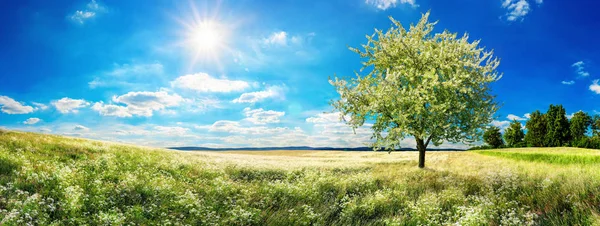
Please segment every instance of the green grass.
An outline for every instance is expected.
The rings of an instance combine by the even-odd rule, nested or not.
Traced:
[[[349,152],[300,151],[258,152],[182,152],[30,133],[0,131],[0,225],[205,225],[493,225],[592,225],[598,222],[597,213],[600,209],[600,175],[597,165],[585,163],[557,164],[540,161],[517,161],[510,158],[491,156],[487,153],[463,152],[431,152],[427,154],[427,169],[421,170],[416,167],[417,153]],[[552,153],[565,156],[569,150],[530,150],[531,154],[538,153]],[[595,157],[590,150],[573,149],[574,155]],[[510,152],[525,151],[529,149],[515,149]]]
[[[554,164],[582,164],[586,165],[591,164],[600,164],[600,151],[594,150],[570,150],[566,151],[555,148],[557,149],[543,151],[526,149],[518,150],[520,149],[515,149],[488,151],[476,151],[476,153],[492,156],[500,157],[517,160],[533,162],[540,162]]]

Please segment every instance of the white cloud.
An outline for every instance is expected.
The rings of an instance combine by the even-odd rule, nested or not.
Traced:
[[[34,111],[34,108],[30,106],[24,105],[23,104],[18,102],[11,98],[6,96],[0,96],[0,105],[2,106],[0,109],[3,113],[10,114],[26,114],[30,113]]]
[[[279,118],[285,115],[285,112],[282,112],[270,110],[265,111],[262,108],[256,109],[245,108],[243,111],[247,118],[244,120],[246,120],[253,123],[254,124],[259,124],[276,123],[280,122]]]
[[[171,82],[171,86],[179,88],[194,90],[198,92],[219,92],[224,93],[238,91],[242,91],[250,86],[247,82],[239,80],[235,80],[221,79],[214,78],[209,75],[205,73],[196,73],[182,76]]]
[[[79,108],[82,108],[90,105],[88,102],[83,99],[72,99],[67,97],[61,98],[63,99],[52,101],[52,103],[51,104],[60,112],[64,114],[69,113],[77,113]]]
[[[273,86],[266,89],[268,90],[253,92],[246,93],[242,93],[240,97],[233,100],[234,103],[254,103],[259,102],[268,98],[275,98],[284,99],[283,92],[283,88],[278,86]]]
[[[89,131],[90,129],[84,126],[80,125],[76,125],[73,129],[73,130],[78,131]]]
[[[527,120],[527,116],[525,116],[525,118],[517,116],[513,114],[509,114],[507,117],[507,119],[512,120],[510,121],[515,120],[521,121],[526,120]]]
[[[576,73],[581,77],[587,77],[591,74],[585,70],[585,63],[582,61],[578,61],[571,66],[575,68],[576,68]]]
[[[536,0],[537,5],[538,4],[542,4],[543,2],[543,0]]]
[[[127,107],[116,105],[109,104],[105,104],[101,101],[96,103],[92,106],[92,110],[99,112],[100,115],[105,116],[126,117],[132,117],[132,116],[131,112],[130,114]]]
[[[530,113],[526,113],[524,116],[526,117],[524,118],[530,119],[531,115]]]
[[[44,104],[35,102],[31,102],[33,103],[31,104],[35,106],[34,110],[44,110],[48,109],[48,106]]]
[[[599,80],[597,79],[595,80],[594,80],[592,84],[589,87],[589,89],[597,94],[600,94],[600,85],[598,84]]]
[[[23,123],[23,124],[32,125],[37,123],[41,121],[39,118],[30,118],[26,120]]]
[[[80,24],[84,24],[88,19],[92,18],[98,14],[96,13],[104,12],[105,8],[99,4],[94,0],[92,0],[86,5],[86,9],[80,10],[78,10],[70,16],[69,17],[71,20]]]
[[[88,19],[89,19],[95,16],[96,15],[95,12],[87,11],[83,11],[77,10],[70,18],[74,21],[79,23],[82,24]]]
[[[385,9],[396,7],[396,6],[398,3],[403,4],[408,4],[414,7],[416,7],[419,5],[416,5],[415,0],[366,0],[365,3],[368,4],[372,5],[382,10],[387,10]]]
[[[502,7],[508,10],[508,13],[506,14],[506,18],[508,21],[512,21],[523,20],[525,16],[529,13],[530,9],[530,4],[526,1],[528,0],[504,0]]]
[[[185,101],[182,97],[176,94],[170,94],[165,91],[160,91],[156,92],[132,92],[119,96],[115,96],[112,98],[113,102],[118,103],[125,104],[126,107],[114,105],[105,105],[101,102],[95,104],[96,108],[94,110],[98,111],[101,114],[120,117],[131,117],[127,115],[136,115],[149,117],[153,115],[153,111],[162,110],[168,107],[178,106]]]
[[[561,83],[565,85],[572,85],[576,82],[572,80],[568,81],[562,81]]]
[[[272,33],[269,37],[263,39],[263,41],[265,44],[276,45],[280,45],[284,46],[287,45],[288,34],[284,31],[278,31],[280,32],[276,32]]]
[[[510,121],[501,121],[493,120],[491,124],[493,126],[498,127],[503,131],[507,128],[509,127],[510,123]]]

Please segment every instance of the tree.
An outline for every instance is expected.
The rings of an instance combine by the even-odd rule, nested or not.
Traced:
[[[502,136],[500,132],[500,128],[499,128],[495,126],[492,126],[487,129],[483,135],[483,138],[485,142],[489,145],[494,148],[498,148],[504,145],[504,141],[502,140]]]
[[[504,140],[506,141],[507,145],[511,147],[515,147],[520,146],[523,141],[523,137],[524,139],[525,135],[522,129],[522,125],[519,121],[513,120],[510,125],[505,131],[504,136]]]
[[[593,137],[599,137],[600,135],[600,115],[594,115],[592,118],[591,126],[592,134]]]
[[[545,146],[550,147],[556,147],[561,146],[569,142],[570,140],[569,122],[566,116],[566,112],[562,105],[550,105],[550,106],[546,114],[546,127]]]
[[[586,136],[588,129],[592,123],[592,118],[586,113],[582,111],[578,111],[580,112],[575,113],[571,119],[570,122],[570,133],[571,137],[574,141],[578,141]]]
[[[526,126],[527,132],[525,136],[525,141],[528,146],[535,147],[544,147],[544,141],[546,134],[546,119],[545,115],[538,110],[536,111],[530,114],[530,119],[526,122]]]
[[[414,137],[419,154],[419,168],[425,167],[425,152],[430,142],[437,146],[445,141],[454,142],[473,142],[480,139],[483,128],[491,122],[492,116],[499,107],[490,93],[489,84],[501,78],[496,70],[500,61],[493,57],[493,52],[489,52],[478,46],[479,41],[469,42],[467,34],[457,39],[457,34],[446,31],[432,35],[435,23],[428,22],[429,12],[424,14],[418,23],[410,26],[410,30],[406,30],[399,22],[390,17],[393,24],[390,29],[385,32],[376,29],[374,34],[367,37],[367,44],[363,45],[364,50],[349,48],[364,58],[363,67],[359,72],[355,72],[357,78],[347,79],[336,78],[330,81],[340,95],[340,99],[331,102],[332,106],[341,112],[340,117],[354,129],[364,125],[366,121],[372,122],[373,138],[375,142],[371,145],[374,150],[386,149],[390,152],[399,146],[403,139],[410,136]],[[366,69],[371,70],[363,76],[359,73]]]

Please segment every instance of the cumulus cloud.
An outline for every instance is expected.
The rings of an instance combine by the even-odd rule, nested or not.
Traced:
[[[530,119],[531,115],[530,117],[531,114],[530,113],[526,113],[524,116],[526,117],[524,118]]]
[[[408,4],[414,7],[418,6],[415,1],[416,0],[366,0],[365,3],[368,4],[372,5],[382,10],[386,10],[386,9],[395,7],[399,4],[397,3],[404,4]]]
[[[34,108],[30,106],[24,105],[22,103],[18,102],[11,98],[7,96],[0,96],[0,105],[2,106],[0,109],[3,113],[10,114],[26,114],[30,113],[34,111]]]
[[[531,10],[530,5],[527,1],[528,0],[505,0],[502,5],[502,7],[508,10],[507,14],[506,15],[506,19],[509,21],[514,21],[521,20],[521,22],[524,18],[529,12]]]
[[[60,112],[64,114],[69,113],[77,113],[78,109],[86,107],[90,105],[88,102],[83,99],[72,99],[67,97],[61,98],[63,99],[53,101],[51,104]]]
[[[92,106],[92,110],[97,111],[100,115],[104,116],[125,117],[132,117],[132,114],[129,112],[127,107],[117,105],[109,104],[105,104],[101,101],[96,103]]]
[[[592,82],[592,83],[589,87],[589,89],[597,94],[600,94],[600,85],[598,84],[599,80],[597,79]]]
[[[215,92],[226,93],[231,92],[242,91],[250,87],[250,86],[247,82],[239,80],[234,80],[222,79],[214,78],[209,75],[205,73],[196,73],[182,76],[178,78],[171,82],[171,86],[179,88],[193,90],[199,92]]]
[[[96,0],[93,0],[87,4],[85,9],[74,11],[76,12],[72,14],[68,17],[73,21],[77,23],[82,24],[83,24],[88,20],[96,16],[97,14],[105,11],[105,8],[96,2]]]
[[[283,88],[278,86],[274,86],[262,91],[253,92],[245,93],[241,94],[240,97],[233,100],[234,103],[254,103],[262,101],[269,98],[275,98],[282,99],[284,98],[283,93]]]
[[[124,104],[125,106],[110,104],[105,104],[102,102],[95,103],[92,107],[93,110],[99,112],[99,114],[104,116],[125,117],[131,117],[135,115],[148,117],[152,116],[154,111],[163,110],[169,107],[179,106],[182,102],[186,101],[182,97],[176,94],[170,94],[165,91],[160,91],[156,92],[132,92],[119,96],[113,96],[112,101],[118,104]]]
[[[531,11],[531,4],[528,2],[533,0],[503,0],[502,4],[502,8],[506,9],[508,11],[505,16],[506,20],[511,21],[523,21],[525,16]],[[535,2],[538,6],[542,4],[544,0],[535,0]]]
[[[253,123],[254,124],[261,124],[276,123],[281,122],[279,118],[285,115],[285,112],[276,111],[270,110],[263,110],[262,108],[256,109],[245,108],[243,111],[247,118],[244,120],[246,120]]]
[[[23,124],[32,125],[37,123],[41,121],[39,118],[30,118],[26,120],[23,123]]]
[[[507,128],[509,127],[510,123],[510,121],[501,121],[493,120],[491,124],[493,126],[498,127],[503,131]]]
[[[576,69],[576,73],[580,76],[578,77],[587,77],[591,74],[585,70],[585,63],[583,61],[579,61],[571,65]]]
[[[565,85],[572,85],[576,82],[572,80],[568,81],[562,81],[561,83]]]

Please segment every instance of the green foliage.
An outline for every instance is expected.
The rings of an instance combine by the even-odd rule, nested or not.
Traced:
[[[500,128],[494,126],[490,126],[485,132],[483,136],[484,141],[489,145],[494,148],[498,148],[504,145],[504,141],[502,140],[502,136],[500,132]]]
[[[415,137],[418,149],[424,152],[430,141],[439,146],[443,141],[458,142],[473,142],[480,138],[482,128],[489,123],[498,106],[490,92],[490,84],[501,77],[496,70],[500,61],[479,45],[479,41],[469,42],[467,33],[461,37],[448,31],[432,34],[436,22],[429,23],[429,12],[422,16],[421,20],[407,30],[397,21],[390,17],[393,24],[387,31],[377,30],[372,36],[367,36],[368,42],[362,46],[364,50],[350,48],[364,59],[362,70],[372,69],[364,75],[357,73],[355,78],[349,80],[336,78],[330,81],[340,95],[340,99],[332,102],[333,107],[341,112],[341,117],[347,117],[346,122],[355,129],[361,126],[368,120],[374,121],[372,128],[374,132],[373,137],[376,141],[373,146],[376,151],[382,148],[391,151],[398,147],[403,139],[408,136]]]
[[[546,116],[537,110],[530,114],[530,119],[527,121],[526,126],[527,132],[525,136],[525,141],[529,147],[543,147],[545,144],[545,140],[547,129]]]
[[[596,137],[600,137],[600,115],[594,115],[592,118],[590,127],[591,127],[592,132],[592,136]]]
[[[575,113],[571,119],[570,122],[570,134],[572,139],[575,140],[580,140],[585,137],[588,130],[588,129],[592,123],[592,118],[586,113],[582,111],[578,111],[580,112]]]
[[[569,143],[570,139],[570,133],[569,122],[566,116],[566,112],[562,105],[550,105],[548,110],[546,114],[546,134],[544,142],[545,146],[550,147],[557,147],[565,145]]]
[[[504,139],[509,147],[520,147],[524,146],[522,143],[525,136],[525,135],[522,129],[522,125],[519,121],[513,120],[510,125],[505,131],[504,135]]]

